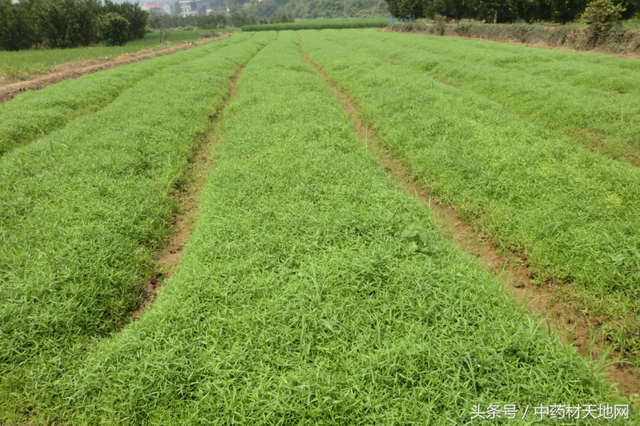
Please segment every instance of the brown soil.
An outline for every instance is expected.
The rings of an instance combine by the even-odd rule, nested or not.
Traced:
[[[203,134],[203,141],[200,147],[193,155],[188,173],[189,183],[183,191],[174,195],[174,200],[180,207],[180,211],[174,215],[171,227],[164,239],[162,246],[154,257],[155,271],[144,285],[145,298],[139,308],[132,313],[132,319],[139,320],[148,307],[153,304],[160,290],[170,279],[181,259],[183,250],[196,224],[198,216],[198,205],[201,194],[208,177],[214,166],[213,149],[217,143],[216,131],[222,111],[234,98],[237,91],[237,83],[247,64],[244,64],[232,79],[229,91],[227,96],[209,117],[210,122],[206,130]]]
[[[391,154],[379,140],[376,134],[359,116],[356,104],[328,78],[318,66],[309,60],[308,56],[300,48],[300,52],[310,66],[314,68],[341,103],[363,142],[385,170],[403,190],[420,199],[430,210],[437,224],[448,238],[460,248],[478,258],[483,267],[501,279],[505,288],[512,294],[517,302],[525,306],[530,313],[541,317],[543,324],[559,334],[563,342],[572,344],[586,357],[592,361],[597,361],[604,355],[607,349],[603,343],[594,337],[593,326],[603,323],[565,304],[557,302],[561,288],[550,283],[536,285],[533,281],[535,274],[529,266],[526,257],[519,253],[500,253],[490,237],[471,225],[464,222],[453,208],[442,203],[431,193],[427,184],[412,173],[408,164],[400,158]],[[614,383],[621,394],[633,398],[639,396],[640,390],[636,369],[628,364],[616,362],[620,360],[614,354],[608,357],[610,362],[605,369],[609,380]]]
[[[161,49],[156,49],[142,50],[135,53],[125,54],[115,58],[104,58],[96,59],[80,62],[73,62],[60,65],[46,73],[34,73],[31,80],[22,81],[7,79],[0,79],[0,104],[9,101],[19,93],[30,90],[39,90],[51,84],[116,67],[154,58],[170,54],[212,42],[228,38],[230,33],[220,37],[211,39],[203,39],[188,43],[181,43],[180,45]]]

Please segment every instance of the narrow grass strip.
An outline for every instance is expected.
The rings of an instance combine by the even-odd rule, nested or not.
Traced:
[[[247,25],[242,27],[242,31],[270,31],[291,30],[314,29],[324,29],[331,28],[335,29],[350,28],[379,28],[386,27],[388,23],[387,19],[377,19],[370,18],[366,19],[350,19],[338,20],[324,19],[305,21],[290,23],[255,25]]]
[[[395,187],[357,137],[342,108],[321,79],[299,54],[296,34],[284,32],[249,63],[240,80],[238,96],[226,109],[220,125],[218,163],[202,196],[200,219],[179,271],[152,309],[140,320],[91,351],[78,372],[43,390],[41,397],[51,408],[40,412],[44,420],[74,424],[341,425],[377,424],[430,425],[469,424],[473,404],[518,404],[522,416],[527,403],[614,403],[619,400],[573,350],[537,327],[475,262],[440,239],[421,203]]]
[[[565,56],[558,57],[556,52],[543,49],[529,49],[516,55],[477,48],[477,42],[429,37],[421,37],[398,33],[381,33],[369,31],[364,35],[357,31],[327,31],[326,35],[357,49],[428,73],[439,81],[468,89],[498,103],[539,125],[562,131],[579,142],[617,159],[626,158],[636,165],[640,165],[640,61],[631,59],[624,63],[626,68],[614,65],[607,69],[605,65],[581,59],[585,55],[572,54],[578,58],[563,65],[564,57],[572,53],[563,52]],[[570,75],[566,67],[571,67],[576,78],[572,81],[558,76]]]
[[[629,58],[621,58],[613,55],[593,52],[574,52],[530,47],[516,44],[433,36],[418,36],[419,40],[403,37],[399,39],[392,37],[383,37],[385,42],[409,47],[433,54],[444,56],[468,63],[489,65],[526,74],[536,75],[555,81],[569,83],[576,86],[607,91],[640,94],[640,85],[638,81],[640,74],[640,60]]]
[[[144,38],[127,42],[124,46],[104,46],[100,45],[88,47],[51,49],[37,49],[18,51],[0,51],[0,78],[21,79],[28,78],[34,73],[49,71],[59,65],[72,62],[77,62],[108,57],[113,58],[126,54],[134,53],[144,50],[161,49],[166,46],[159,44],[159,33],[147,33]],[[202,31],[171,30],[165,43],[177,44],[181,42],[197,40]]]
[[[141,302],[142,282],[150,276],[151,255],[157,248],[175,209],[169,194],[185,185],[184,172],[211,117],[226,97],[232,77],[259,49],[275,37],[274,33],[263,33],[240,43],[228,46],[180,68],[144,79],[101,111],[81,117],[59,131],[4,156],[0,161],[0,415],[16,409],[24,412],[37,405],[39,389],[58,380],[70,365],[77,362],[93,339],[107,336],[131,320],[129,315]]]
[[[114,101],[124,92],[142,80],[170,67],[185,67],[190,62],[212,53],[219,49],[247,39],[250,35],[237,34],[228,39],[153,59],[119,67],[55,84],[38,91],[29,91],[4,104],[0,104],[0,156],[19,146],[25,145],[64,126],[70,121],[85,114],[97,111]]]
[[[625,315],[630,308],[637,313],[640,290],[640,169],[611,160],[588,150],[557,133],[528,123],[499,105],[474,94],[438,83],[423,73],[389,64],[368,54],[355,52],[332,42],[316,32],[304,32],[304,49],[315,62],[356,101],[366,122],[371,124],[391,151],[407,159],[415,173],[431,185],[434,195],[453,205],[461,216],[487,231],[504,248],[525,254],[541,280],[551,279],[561,283],[571,281],[599,296],[616,292],[627,305],[627,312],[615,312],[621,306],[609,306],[607,301],[599,306],[609,315]]]

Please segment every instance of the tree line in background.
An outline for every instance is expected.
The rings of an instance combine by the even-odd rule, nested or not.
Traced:
[[[214,20],[209,17],[179,17],[180,9],[179,1],[174,2],[174,15],[170,17],[162,16],[160,21],[151,16],[154,21],[152,28],[156,28],[161,25],[175,28],[189,26],[211,29],[222,27],[223,18],[227,20],[225,25],[240,27],[246,25],[272,24],[292,22],[296,19],[361,18],[382,17],[388,16],[389,9],[385,0],[264,0],[260,1],[252,0],[210,0],[210,8],[216,11]]]
[[[388,16],[389,10],[385,0],[264,0],[260,2],[246,2],[252,4],[247,7],[248,13],[252,13],[262,16],[270,16],[275,13],[280,14],[290,14],[296,18],[302,19],[357,18],[384,17]],[[241,1],[243,0],[230,0],[230,4]]]
[[[144,38],[149,15],[136,4],[127,3],[117,4],[108,1],[103,5],[97,0],[21,0],[15,4],[10,0],[0,0],[0,50],[20,50],[34,47],[63,48],[86,46],[101,43],[108,45],[123,45],[126,41]]]
[[[193,27],[201,29],[210,29],[223,28],[231,26],[238,28],[247,25],[295,22],[294,18],[292,14],[280,14],[274,13],[268,18],[243,12],[239,13],[227,14],[219,12],[208,16],[191,16],[183,17],[179,15],[161,15],[151,14],[149,21],[149,27],[158,30],[168,28],[189,27]]]
[[[562,23],[563,24],[581,18],[591,0],[386,0],[389,5],[389,11],[393,16],[401,18],[420,18],[441,16],[456,20],[467,19],[497,23],[514,22],[523,22],[530,23],[538,21]],[[640,11],[640,0],[607,0],[592,3],[598,3],[600,8],[615,8],[619,13],[621,19],[629,19],[637,16]]]

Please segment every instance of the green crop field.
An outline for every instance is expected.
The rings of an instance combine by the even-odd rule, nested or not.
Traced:
[[[0,307],[0,425],[410,425],[535,424],[616,425],[639,424],[635,390],[622,392],[608,374],[612,359],[626,364],[632,375],[639,359],[640,263],[640,170],[624,156],[588,142],[595,133],[634,153],[634,115],[619,123],[603,116],[621,89],[628,100],[640,93],[640,62],[533,49],[519,52],[500,44],[453,40],[364,30],[242,32],[222,41],[23,93],[0,107]],[[567,305],[600,322],[607,337],[606,356],[586,357],[547,326],[540,314],[516,302],[502,279],[450,240],[428,205],[402,188],[371,150],[371,135],[416,177],[426,182],[434,199],[453,207],[460,217],[484,233],[496,248],[525,258],[536,283],[563,287]],[[156,254],[171,233],[181,194],[191,191],[191,163],[201,147],[214,161],[199,193],[197,221],[180,261],[155,300],[135,322],[131,316],[144,302],[144,286],[158,269]],[[533,114],[543,97],[560,112]],[[488,88],[505,78],[499,94],[492,94]],[[598,118],[569,122],[571,115]],[[491,71],[481,83],[478,75]]]
[[[49,70],[59,65],[70,62],[75,62],[107,57],[112,58],[125,54],[153,48],[160,46],[158,32],[149,33],[142,39],[129,42],[123,46],[99,46],[68,49],[51,49],[16,51],[0,51],[0,77],[17,78],[23,78],[34,72],[40,72]],[[172,43],[197,40],[199,35],[211,32],[210,30],[191,31],[179,30],[170,31],[166,41]],[[227,32],[228,30],[217,30]]]
[[[337,83],[343,85],[362,109],[363,116],[375,127],[390,149],[409,161],[413,172],[428,181],[433,192],[457,209],[462,217],[493,237],[495,243],[505,249],[523,253],[541,281],[549,280],[559,284],[570,282],[580,290],[574,296],[600,316],[616,320],[602,331],[623,350],[630,350],[638,357],[640,322],[634,319],[640,307],[640,168],[625,161],[616,161],[587,148],[579,135],[592,134],[594,126],[601,125],[638,154],[640,103],[631,101],[638,89],[631,76],[640,74],[640,62],[598,55],[577,55],[570,58],[576,62],[574,77],[561,77],[551,72],[544,74],[545,84],[537,84],[535,63],[517,77],[512,70],[506,77],[503,65],[495,65],[473,79],[467,76],[475,66],[472,60],[450,71],[461,78],[445,80],[443,84],[433,77],[440,65],[431,66],[428,73],[414,65],[429,56],[415,48],[407,50],[402,45],[438,44],[432,39],[400,34],[395,43],[373,42],[381,35],[374,33],[322,31],[324,35],[310,33],[308,37],[318,56],[314,58]],[[561,68],[566,53],[539,49],[534,52],[547,69]],[[617,107],[628,112],[626,122],[601,112],[600,121],[591,108],[616,108],[606,93],[613,93],[621,101]],[[469,42],[469,49],[488,49],[486,63],[512,46]],[[543,108],[542,98],[550,112],[542,111],[537,118],[522,114],[523,109]],[[397,66],[398,61],[411,62],[409,52],[415,52],[413,66]],[[620,95],[613,89],[626,83],[628,95]],[[473,56],[461,48],[450,56]],[[575,102],[568,94],[582,94],[582,103]],[[545,85],[557,87],[553,92],[543,89]],[[599,70],[602,77],[589,79]],[[499,92],[509,86],[509,95]],[[528,61],[511,55],[514,61]],[[487,93],[492,84],[495,91]]]
[[[324,32],[330,37],[354,49],[374,54],[380,58],[426,72],[433,78],[443,83],[459,86],[484,96],[525,118],[549,128],[559,130],[589,147],[593,147],[614,158],[625,158],[640,166],[640,67],[637,61],[631,61],[606,54],[576,53],[529,48],[524,46],[445,38],[410,36],[403,34],[368,31],[365,36],[359,32],[340,32]]]

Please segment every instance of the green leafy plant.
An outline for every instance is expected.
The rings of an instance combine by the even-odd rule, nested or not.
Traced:
[[[445,35],[446,27],[448,20],[445,16],[437,15],[435,18],[434,30],[435,34],[442,36],[444,36]]]
[[[622,145],[631,160],[640,153],[639,99],[640,93],[638,62],[606,55],[584,55],[513,45],[388,33],[326,30],[322,39],[312,36],[315,58],[333,80],[347,91],[388,149],[407,161],[412,172],[427,182],[431,192],[455,208],[461,218],[481,229],[501,248],[526,256],[527,262],[538,278],[563,285],[572,282],[567,291],[585,311],[603,316],[611,326],[640,311],[640,268],[638,252],[640,245],[640,170],[615,152]],[[594,134],[609,138],[604,148],[589,143]],[[634,320],[630,327],[637,329],[640,321]]]
[[[117,100],[120,95],[133,88],[139,82],[169,67],[178,66],[178,68],[226,46],[246,40],[250,34],[238,34],[228,39],[197,48],[162,56],[150,61],[142,61],[51,85],[40,91],[30,91],[20,95],[10,102],[0,105],[0,156],[16,148],[33,142],[66,125],[71,121],[83,115],[98,111]],[[25,120],[26,115],[29,119]]]
[[[128,40],[128,35],[127,30],[129,26],[129,22],[122,16],[116,13],[107,13],[101,20],[99,30],[99,35],[102,42],[108,46],[123,46]]]
[[[183,179],[190,160],[214,114],[229,92],[231,78],[258,50],[275,37],[274,33],[239,35],[240,43],[225,43],[219,50],[204,46],[188,50],[175,58],[174,66],[154,68],[154,60],[166,66],[171,55],[146,62],[147,69],[135,73],[138,80],[78,79],[79,84],[66,86],[76,97],[105,96],[98,88],[110,83],[117,98],[95,112],[70,120],[62,114],[63,127],[21,148],[13,150],[0,158],[0,340],[0,423],[12,407],[29,407],[28,400],[54,383],[95,340],[107,336],[130,321],[130,314],[141,302],[142,284],[150,275],[151,256],[166,231],[176,207],[170,196]],[[64,100],[57,96],[43,99],[42,106]],[[83,82],[94,87],[84,93],[78,89]],[[126,69],[110,70],[111,78],[116,71],[126,74]],[[32,97],[43,96],[41,91],[34,91]],[[194,59],[185,64],[178,62],[190,57]]]
[[[225,109],[217,129],[216,164],[203,191],[198,226],[188,243],[182,265],[150,310],[138,321],[80,353],[81,360],[57,381],[39,383],[38,405],[30,411],[67,424],[245,424],[254,426],[297,425],[426,424],[439,425],[468,424],[473,404],[508,403],[522,407],[543,400],[579,401],[583,404],[615,404],[622,400],[596,374],[598,365],[586,363],[513,303],[497,282],[469,257],[447,244],[439,235],[422,204],[395,186],[370,156],[337,98],[300,52],[298,34],[285,31],[247,64],[232,102]],[[303,32],[302,46],[312,60],[331,61],[345,54],[315,31]],[[326,68],[349,71],[333,65],[354,64],[361,75],[360,60],[345,59]],[[584,419],[584,424],[598,425],[597,420]]]
[[[611,0],[594,0],[588,4],[581,17],[587,23],[589,31],[588,35],[591,40],[595,42],[604,37],[611,31],[613,27],[619,24],[621,19],[622,13],[626,10],[622,5],[613,3]]]

